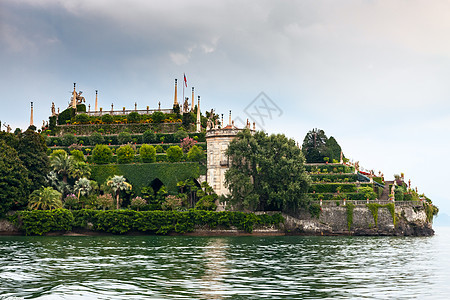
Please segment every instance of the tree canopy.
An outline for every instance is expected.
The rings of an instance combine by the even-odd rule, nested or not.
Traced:
[[[270,135],[260,131],[252,134],[248,129],[238,133],[237,137],[230,143],[226,153],[230,159],[230,168],[225,174],[225,183],[231,194],[226,198],[237,208],[243,208],[253,210],[279,210],[292,212],[307,206],[307,198],[306,194],[311,181],[304,168],[304,157],[301,151],[296,145],[294,140],[288,138],[282,134]]]
[[[6,144],[4,141],[0,140],[0,217],[11,209],[18,208],[26,204],[27,199],[29,192],[29,186],[31,183],[28,177],[28,172],[19,158],[16,150]]]
[[[29,191],[31,192],[41,187],[46,185],[46,176],[50,170],[50,162],[47,153],[47,147],[44,138],[39,134],[29,129],[19,135],[18,145],[16,149],[23,164],[27,168],[29,172],[28,176],[31,181],[29,187]]]
[[[325,157],[328,157],[331,162],[334,160],[340,161],[341,148],[334,137],[328,138],[323,130],[315,128],[309,131],[306,135],[303,141],[302,147],[302,151],[305,157],[307,163],[323,163]]]

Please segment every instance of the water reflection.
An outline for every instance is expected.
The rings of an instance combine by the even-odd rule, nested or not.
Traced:
[[[223,299],[224,289],[223,277],[227,271],[226,260],[227,262],[225,250],[226,246],[226,241],[222,238],[215,238],[210,240],[205,248],[204,257],[205,262],[204,266],[205,270],[204,274],[201,278],[201,294],[203,299]]]
[[[172,299],[176,298],[199,299],[253,299],[268,298],[272,299],[393,298],[397,299],[424,298],[450,298],[450,291],[448,270],[450,266],[450,231],[437,231],[437,236],[426,238],[379,237],[227,237],[223,238],[201,237],[162,237],[154,236],[132,237],[111,236],[107,237],[0,237],[0,299],[13,296],[29,299]]]

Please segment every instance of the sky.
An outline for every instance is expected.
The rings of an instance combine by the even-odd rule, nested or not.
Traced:
[[[190,97],[191,87],[195,87],[195,95],[201,95],[201,111],[214,109],[227,120],[230,109],[237,125],[248,118],[268,133],[283,133],[301,143],[307,132],[314,128],[323,129],[327,135],[335,137],[346,156],[366,169],[383,172],[386,180],[392,180],[394,175],[401,173],[436,203],[443,213],[450,214],[447,173],[450,169],[448,150],[450,146],[450,84],[450,34],[450,1],[369,1],[332,1],[326,0],[274,1],[196,1],[166,0],[162,1],[74,0],[0,0],[0,120],[14,128],[28,128],[30,116],[30,101],[34,102],[34,122],[39,126],[50,116],[52,102],[63,111],[68,105],[75,81],[90,105],[94,106],[95,90],[99,93],[99,106],[107,111],[113,103],[116,108],[153,107],[172,108],[175,78],[179,80],[178,99],[182,100],[184,72],[187,79],[186,97]]]

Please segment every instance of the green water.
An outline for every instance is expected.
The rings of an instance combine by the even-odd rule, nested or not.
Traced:
[[[356,298],[403,299],[450,298],[450,292],[450,249],[450,230],[441,228],[434,237],[415,238],[401,237],[177,237],[142,236],[75,237],[0,237],[0,299],[105,299],[297,299]]]

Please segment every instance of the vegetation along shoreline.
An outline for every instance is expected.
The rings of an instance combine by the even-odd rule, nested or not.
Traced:
[[[401,173],[388,181],[381,171],[366,170],[357,162],[348,161],[334,136],[328,138],[323,130],[313,129],[307,133],[301,145],[282,134],[266,134],[248,121],[238,129],[229,112],[228,125],[222,116],[212,110],[201,113],[199,96],[196,103],[193,89],[191,101],[187,98],[178,103],[176,82],[172,108],[151,108],[118,109],[102,110],[96,93],[95,104],[86,106],[86,99],[74,88],[68,107],[60,113],[52,102],[50,119],[39,129],[35,126],[31,115],[29,128],[23,132],[19,129],[0,132],[0,235],[71,235],[138,234],[219,236],[252,235],[371,235],[426,236],[433,235],[432,221],[439,209]]]

